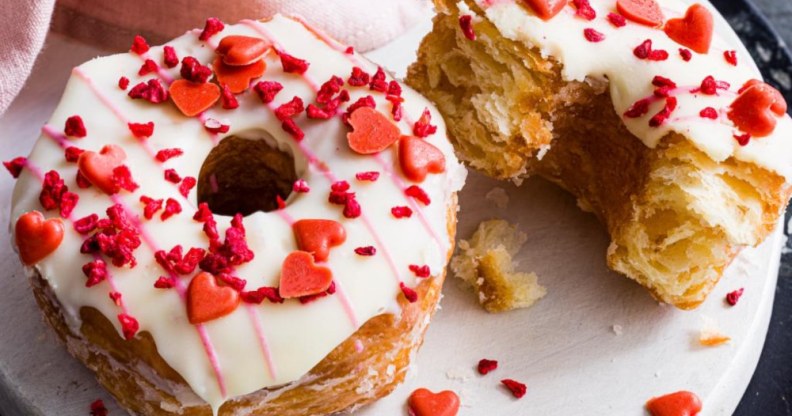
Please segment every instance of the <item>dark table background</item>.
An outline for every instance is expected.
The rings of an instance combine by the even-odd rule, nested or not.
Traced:
[[[783,254],[772,318],[768,335],[758,367],[734,416],[792,416],[792,341],[792,252]],[[787,45],[792,45],[792,0],[753,0],[757,7],[765,16]],[[725,0],[720,2],[726,8],[744,8],[741,0]],[[792,66],[781,69],[788,77],[792,77]],[[787,91],[787,101],[791,100],[792,91]],[[791,230],[787,226],[785,230],[788,236]],[[792,211],[786,214],[789,221]],[[792,245],[788,242],[787,247],[792,249]],[[787,88],[789,83],[787,78]]]

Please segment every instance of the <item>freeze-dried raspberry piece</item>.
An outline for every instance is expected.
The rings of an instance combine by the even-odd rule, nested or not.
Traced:
[[[180,73],[183,78],[189,81],[197,83],[206,83],[213,73],[210,67],[201,64],[197,59],[191,56],[188,56],[182,59],[182,65],[180,69]]]
[[[178,201],[172,198],[168,198],[166,201],[164,210],[160,217],[163,222],[168,219],[174,215],[178,214],[182,212],[182,208]]]
[[[676,97],[668,97],[665,104],[664,108],[654,116],[650,120],[649,125],[652,127],[658,127],[667,121],[677,106],[677,101]]]
[[[168,91],[161,84],[159,80],[155,79],[151,79],[146,82],[141,82],[133,87],[128,94],[129,97],[133,99],[143,99],[155,104],[161,103],[168,100]]]
[[[133,180],[130,169],[125,165],[121,165],[113,169],[112,175],[112,181],[114,185],[117,189],[122,189],[126,190],[130,192],[133,192],[140,186]]]
[[[131,46],[130,51],[139,55],[145,54],[150,48],[146,40],[141,35],[136,35],[133,40],[133,42]]]
[[[191,190],[196,186],[197,182],[196,178],[187,176],[182,181],[179,187],[180,194],[187,198]]]
[[[355,248],[354,252],[359,255],[362,256],[372,256],[376,254],[376,248],[373,246],[366,246],[362,247],[359,247]]]
[[[122,328],[122,332],[126,340],[130,340],[134,338],[139,329],[139,324],[137,320],[133,317],[127,314],[118,314],[118,319],[120,323]]]
[[[5,168],[6,168],[13,178],[17,178],[21,175],[22,170],[27,164],[27,157],[17,157],[11,160],[2,162]]]
[[[284,121],[288,119],[292,118],[302,113],[305,109],[304,104],[301,98],[295,95],[292,100],[281,105],[275,110],[275,115],[280,121]]]
[[[86,136],[87,132],[84,123],[82,119],[79,115],[75,115],[68,118],[65,123],[64,132],[68,136],[78,138],[82,138]]]
[[[386,80],[386,75],[384,71],[381,67],[378,67],[377,72],[373,75],[369,84],[369,88],[375,91],[385,93],[388,88],[388,84]]]
[[[140,197],[140,202],[144,203],[144,217],[150,221],[156,213],[162,208],[164,201],[163,199],[154,199],[144,195]]]
[[[464,36],[468,39],[472,41],[476,41],[476,35],[472,24],[473,16],[468,14],[459,16],[459,22],[460,28]]]
[[[79,156],[85,151],[82,149],[74,146],[70,146],[65,149],[64,154],[65,160],[71,163],[75,163],[79,160]]]
[[[485,375],[495,370],[498,366],[498,362],[495,360],[481,359],[478,364],[477,369],[480,375]]]
[[[290,73],[303,74],[306,72],[310,64],[304,60],[300,59],[288,54],[283,51],[278,51],[282,66],[284,72]]]
[[[420,187],[417,185],[412,185],[405,190],[405,194],[417,200],[425,205],[429,205],[431,202],[431,200],[427,193]]]
[[[504,379],[500,381],[505,387],[509,389],[513,396],[518,399],[524,397],[527,391],[527,386],[524,384],[519,382],[512,379]]]
[[[360,68],[356,66],[352,68],[352,72],[347,82],[351,86],[358,86],[356,87],[368,85],[370,81],[370,75]]]
[[[418,300],[418,296],[417,292],[413,289],[408,287],[402,282],[400,282],[400,288],[405,297],[410,303],[414,303]]]
[[[163,61],[166,67],[173,68],[178,65],[179,61],[178,57],[175,50],[172,46],[164,46],[163,51],[164,56]]]
[[[418,121],[415,122],[413,129],[413,134],[418,137],[423,138],[427,137],[433,134],[437,131],[437,126],[431,124],[431,114],[428,108],[424,110],[424,111]]]
[[[689,62],[692,58],[693,57],[692,52],[688,49],[684,48],[680,48],[679,51],[680,56],[685,62]]]
[[[160,289],[168,289],[173,288],[176,284],[176,279],[172,277],[169,277],[161,276],[154,282],[154,287]]]
[[[154,72],[158,71],[159,67],[156,63],[156,62],[151,59],[146,59],[140,68],[138,72],[139,77],[140,76],[144,76]]]
[[[272,303],[280,304],[285,302],[284,300],[279,294],[278,288],[272,287],[261,287],[253,291],[244,291],[239,294],[243,302],[254,304],[261,304],[265,299]]]
[[[626,21],[625,17],[619,14],[613,13],[609,13],[607,17],[609,22],[615,27],[620,28],[626,26]]]
[[[625,117],[630,118],[636,118],[641,117],[648,113],[650,104],[652,103],[651,99],[646,98],[635,102],[624,114]]]
[[[293,191],[299,193],[307,193],[311,190],[307,182],[303,179],[298,179],[293,185]]]
[[[576,8],[576,16],[580,17],[586,20],[591,21],[596,18],[596,12],[591,6],[588,0],[573,0],[573,3]]]
[[[125,90],[127,89],[130,82],[130,81],[127,77],[123,76],[119,78],[118,85],[121,90]]]
[[[584,37],[585,37],[587,41],[594,43],[598,43],[604,40],[605,40],[605,35],[603,33],[599,32],[594,29],[590,28],[586,28],[585,30],[584,28]]]
[[[726,50],[728,51],[724,51],[724,57],[727,62],[733,66],[737,66],[738,62],[737,57],[737,52],[734,50]]]
[[[158,151],[155,157],[159,162],[165,162],[170,159],[176,157],[183,155],[183,150],[176,148],[169,148],[167,149],[163,149]]]
[[[154,129],[154,122],[148,122],[146,123],[128,123],[128,128],[136,138],[143,139],[149,138],[153,135]]]
[[[295,140],[300,141],[304,138],[304,132],[300,128],[294,121],[293,119],[287,119],[282,121],[282,129],[294,138]]]
[[[83,272],[87,278],[85,285],[87,287],[91,287],[96,285],[100,283],[106,279],[108,274],[106,264],[103,260],[97,259],[93,261],[85,264],[82,268]]]
[[[719,115],[716,109],[712,107],[706,107],[700,111],[700,117],[714,120],[718,118],[720,116]]]
[[[364,181],[375,182],[379,178],[380,174],[379,172],[373,171],[368,171],[366,172],[360,172],[356,174],[356,179],[359,181]]]
[[[205,26],[202,32],[199,37],[199,40],[206,41],[216,34],[224,30],[224,23],[216,17],[211,17],[206,20]]]
[[[279,92],[283,89],[283,85],[277,82],[273,81],[259,81],[253,88],[260,98],[263,103],[267,104],[271,103]]]
[[[410,218],[412,215],[412,209],[406,206],[399,206],[391,208],[391,212],[394,217],[398,219],[405,218]]]
[[[235,109],[239,107],[238,101],[234,94],[231,91],[227,84],[221,84],[221,92],[222,108],[227,109]]]
[[[410,271],[414,273],[416,277],[423,278],[427,278],[432,275],[429,266],[427,265],[409,265],[408,267]]]
[[[79,233],[84,235],[93,232],[97,228],[99,219],[98,215],[94,213],[87,216],[74,221],[73,225],[75,230]]]

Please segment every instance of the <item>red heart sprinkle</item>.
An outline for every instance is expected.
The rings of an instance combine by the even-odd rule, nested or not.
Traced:
[[[201,272],[192,279],[188,288],[187,295],[187,312],[189,320],[192,324],[199,324],[214,320],[232,313],[236,309],[240,302],[240,297],[238,292],[232,288],[227,286],[218,286],[217,282],[214,276],[206,272]]]
[[[221,94],[220,89],[217,85],[210,83],[195,83],[182,79],[180,79],[173,82],[169,89],[170,96],[177,107],[185,116],[192,117],[199,114],[213,106],[218,100]]]
[[[434,393],[424,388],[419,388],[412,393],[408,400],[409,411],[415,416],[453,416],[457,415],[460,404],[459,398],[455,392],[446,390],[438,393]]]
[[[78,160],[79,171],[83,177],[106,193],[111,195],[118,192],[118,187],[114,179],[114,169],[121,166],[126,157],[124,150],[120,147],[116,145],[106,145],[98,153],[91,151],[86,151],[81,154]]]
[[[15,239],[21,260],[27,265],[33,265],[46,257],[58,248],[64,237],[64,226],[62,221],[58,218],[46,219],[39,211],[32,211],[22,215],[17,221],[15,227]]]
[[[783,116],[787,109],[787,104],[780,92],[766,83],[758,81],[750,81],[740,94],[730,106],[727,114],[729,119],[742,131],[754,137],[764,137],[772,134],[777,123],[777,117]]]
[[[254,37],[234,35],[232,36],[227,36],[221,40],[216,50],[223,57],[223,61],[226,65],[235,66],[245,66],[253,63],[262,58],[269,48],[271,46],[262,39]]]
[[[361,107],[353,112],[348,121],[354,130],[346,135],[351,149],[360,154],[368,155],[378,153],[388,148],[399,139],[401,135],[399,128],[384,115],[375,109],[368,107]]]
[[[339,223],[333,220],[311,219],[298,220],[293,225],[293,231],[299,250],[314,254],[314,259],[318,262],[324,261],[328,258],[330,248],[341,245],[346,239],[346,233],[344,227]]]
[[[237,94],[241,93],[247,90],[250,86],[251,81],[260,77],[266,72],[266,65],[263,59],[245,66],[231,66],[224,63],[222,59],[218,57],[213,63],[213,67],[217,81],[221,84],[227,84],[232,93]]]
[[[664,29],[665,33],[674,41],[701,54],[706,54],[709,50],[713,35],[714,21],[713,16],[707,8],[698,3],[690,6],[683,18],[672,19],[667,22]]]
[[[699,398],[693,393],[686,391],[681,391],[663,396],[650,399],[646,404],[646,408],[652,416],[695,416],[702,410],[702,404]]]
[[[523,0],[537,15],[537,16],[546,21],[551,19],[561,11],[567,4],[569,0]]]
[[[282,298],[296,298],[318,294],[327,291],[332,282],[332,272],[328,268],[315,265],[313,256],[310,253],[302,251],[296,251],[289,254],[283,262],[280,280],[279,293]]]
[[[659,26],[663,24],[664,18],[660,7],[655,0],[617,0],[617,9],[619,13],[628,19],[640,24],[655,27]]]
[[[428,173],[441,173],[445,171],[445,158],[442,152],[436,147],[424,140],[413,137],[406,136],[401,138],[399,145],[399,160],[402,170],[407,178],[416,182],[422,182]]]

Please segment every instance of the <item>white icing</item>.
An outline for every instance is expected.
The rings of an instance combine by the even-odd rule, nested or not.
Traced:
[[[589,0],[598,16],[591,22],[576,16],[572,3],[547,22],[539,18],[522,1],[508,0],[475,0],[487,19],[493,23],[503,36],[539,49],[545,57],[552,57],[563,65],[562,75],[566,81],[583,81],[589,79],[607,79],[616,113],[621,115],[636,101],[653,95],[652,79],[658,74],[676,81],[679,88],[675,95],[678,99],[678,106],[668,121],[658,128],[649,127],[649,119],[663,108],[664,100],[658,99],[651,106],[647,115],[639,118],[623,118],[628,130],[653,149],[662,138],[672,131],[683,135],[714,160],[720,162],[732,156],[739,160],[755,164],[792,179],[792,119],[787,115],[778,119],[778,124],[773,134],[767,137],[753,138],[747,146],[740,146],[733,137],[737,131],[725,113],[741,86],[750,79],[761,79],[760,73],[732,30],[710,5],[705,4],[716,16],[715,32],[709,53],[705,55],[694,52],[691,62],[685,62],[678,53],[681,47],[661,30],[637,24],[628,20],[625,27],[617,28],[608,21],[607,14],[616,11],[616,0]],[[632,51],[646,39],[653,40],[653,49],[667,50],[670,56],[668,60],[659,62],[637,59]],[[729,91],[719,90],[718,96],[689,93],[691,89],[699,87],[703,79],[708,75],[731,84]],[[666,20],[683,16],[688,7],[697,2],[690,0],[658,0]],[[605,39],[598,43],[589,42],[582,33],[588,27],[604,34]],[[703,119],[698,113],[706,107],[713,107],[721,113],[718,120]],[[738,66],[731,66],[724,58],[723,53],[728,50],[737,50]]]
[[[284,132],[271,109],[299,95],[309,105],[317,95],[303,77],[284,73],[275,53],[267,54],[267,72],[261,79],[281,82],[285,86],[268,109],[251,90],[238,96],[240,108],[226,111],[217,104],[201,118],[185,118],[170,102],[157,105],[129,98],[117,85],[120,76],[130,77],[131,85],[159,76],[166,80],[179,78],[178,67],[141,77],[136,74],[143,61],[138,55],[126,53],[88,61],[76,69],[48,125],[59,132],[67,118],[76,114],[84,119],[88,136],[68,144],[95,151],[110,143],[124,147],[133,177],[141,187],[134,193],[123,191],[115,197],[138,216],[149,240],[134,252],[139,264],[133,269],[109,266],[111,278],[89,289],[80,267],[94,258],[78,253],[84,237],[76,233],[68,220],[64,240],[58,249],[35,266],[49,283],[70,322],[79,322],[79,309],[85,305],[98,309],[121,331],[116,316],[123,311],[107,297],[112,289],[123,294],[123,309],[139,321],[141,330],[151,333],[161,357],[183,377],[195,393],[217,410],[225,400],[299,379],[370,318],[383,313],[398,313],[399,280],[412,288],[418,283],[408,264],[428,265],[434,275],[443,271],[450,246],[446,229],[452,195],[461,188],[466,174],[446,138],[441,116],[420,95],[405,87],[404,119],[398,124],[404,134],[411,134],[412,124],[428,106],[439,131],[426,139],[445,153],[446,173],[430,175],[421,185],[433,202],[426,208],[409,199],[383,169],[382,163],[402,181],[395,145],[375,158],[356,155],[346,145],[347,129],[338,117],[328,121],[309,121],[304,114],[295,119],[306,135],[302,145],[327,164],[335,177],[348,182],[384,246],[378,246],[363,219],[344,219],[341,207],[327,203],[330,181],[304,155],[291,136]],[[209,118],[226,121],[232,128],[225,136],[267,131],[279,145],[295,155],[297,172],[312,188],[308,194],[293,193],[283,214],[294,219],[319,218],[341,221],[347,231],[346,243],[331,250],[327,265],[332,271],[339,292],[306,305],[291,300],[283,304],[240,305],[232,314],[197,327],[188,323],[184,301],[177,290],[154,289],[154,282],[165,273],[153,259],[154,250],[181,246],[206,248],[209,244],[200,224],[191,219],[197,205],[195,188],[185,200],[175,186],[163,179],[163,169],[173,168],[182,176],[198,177],[201,165],[216,143],[200,121]],[[283,51],[311,62],[306,76],[318,85],[336,75],[347,80],[355,61],[372,75],[377,67],[358,55],[346,55],[338,45],[330,46],[298,22],[277,15],[267,23],[249,22],[228,26],[207,43],[199,42],[196,30],[170,42],[180,58],[192,55],[205,64],[213,61],[215,44],[225,36],[235,34],[261,37],[260,29],[275,38]],[[18,180],[13,199],[12,224],[25,212],[43,209],[38,201],[42,173],[55,168],[80,198],[71,220],[97,213],[101,217],[114,200],[95,188],[81,189],[75,184],[76,164],[66,162],[58,141],[42,135],[29,158],[30,164]],[[282,259],[296,247],[290,225],[277,213],[257,213],[244,218],[248,243],[256,259],[236,268],[236,275],[247,280],[247,291],[263,286],[277,286]],[[140,195],[179,200],[184,211],[166,221],[143,219]],[[130,133],[124,119],[134,122],[155,122],[155,131],[144,147]],[[367,94],[374,96],[382,113],[390,114],[391,105],[383,95],[362,87],[348,87],[354,101]],[[154,160],[151,152],[176,147],[186,153],[163,164]],[[390,207],[405,205],[421,210],[408,219],[394,219]],[[381,171],[380,179],[373,183],[355,181],[356,172]],[[378,251],[374,257],[357,256],[353,248],[375,244]],[[202,342],[202,331],[217,356],[215,369]],[[162,47],[153,47],[146,56],[162,65]],[[89,86],[86,77],[118,112],[114,113]],[[215,215],[222,236],[231,218]],[[389,253],[397,270],[395,275],[384,254]],[[219,378],[225,382],[225,394],[220,390]],[[189,276],[182,278],[182,286],[189,284]],[[351,310],[346,310],[343,300],[348,299]],[[257,335],[256,326],[262,330],[263,340]]]

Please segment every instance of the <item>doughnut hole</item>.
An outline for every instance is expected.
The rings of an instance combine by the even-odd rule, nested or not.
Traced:
[[[247,216],[258,211],[269,212],[278,209],[277,197],[286,201],[292,191],[294,182],[298,179],[294,158],[290,153],[276,148],[265,138],[245,138],[238,136],[230,136],[225,138],[209,153],[200,170],[197,188],[198,202],[206,202],[213,213],[220,215],[232,216],[238,213]]]

